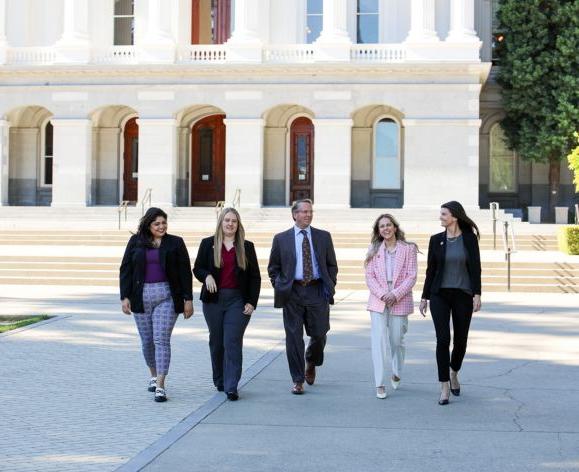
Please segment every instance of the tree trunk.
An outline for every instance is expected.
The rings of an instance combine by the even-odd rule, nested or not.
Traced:
[[[552,220],[554,221],[555,217],[555,208],[559,203],[560,177],[560,168],[561,164],[556,154],[551,154],[549,157],[549,213]]]

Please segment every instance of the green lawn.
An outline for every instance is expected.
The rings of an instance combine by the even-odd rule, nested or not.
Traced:
[[[46,320],[50,318],[50,316],[44,315],[39,315],[35,316],[30,316],[26,317],[18,316],[0,316],[0,333],[23,327],[40,321]]]

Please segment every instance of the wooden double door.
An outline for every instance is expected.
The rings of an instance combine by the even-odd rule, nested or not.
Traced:
[[[314,168],[314,127],[312,121],[306,117],[300,117],[292,122],[290,132],[290,204],[295,200],[308,198],[313,200],[314,196],[314,176],[313,172]]]
[[[190,202],[191,206],[214,204],[225,199],[225,128],[224,121],[225,115],[212,115],[198,121],[192,128],[191,179],[191,194]]]
[[[124,133],[123,168],[123,196],[122,200],[136,202],[138,198],[138,177],[139,157],[138,153],[139,141],[139,128],[137,122],[137,118],[132,118],[125,123]]]

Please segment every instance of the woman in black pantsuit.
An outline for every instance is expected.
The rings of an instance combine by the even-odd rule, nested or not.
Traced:
[[[245,232],[238,212],[232,208],[225,208],[218,219],[215,235],[202,240],[198,252],[193,271],[196,278],[203,283],[200,297],[203,304],[204,315],[209,331],[209,340],[214,384],[218,391],[224,391],[227,395],[228,399],[234,401],[238,399],[238,385],[242,370],[242,358],[243,336],[251,315],[257,306],[261,284],[261,278],[255,249],[252,242],[245,240]]]
[[[477,225],[467,216],[460,202],[452,201],[441,205],[440,220],[446,231],[433,235],[430,239],[427,262],[426,276],[420,306],[420,312],[425,315],[430,299],[430,308],[435,328],[437,340],[436,354],[439,380],[441,385],[440,405],[448,405],[450,393],[456,396],[460,396],[460,386],[458,375],[466,352],[468,333],[473,312],[479,311],[481,306],[481,269],[479,243],[480,234]],[[452,317],[454,334],[452,355],[448,354],[451,338],[450,322]]]

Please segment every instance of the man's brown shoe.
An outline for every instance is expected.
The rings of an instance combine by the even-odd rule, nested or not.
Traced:
[[[304,393],[303,383],[301,382],[296,382],[291,390],[292,394],[296,395],[300,395]]]
[[[304,374],[305,379],[308,384],[309,385],[313,385],[315,381],[316,373],[315,366],[313,363],[307,362],[306,365],[305,376]]]

